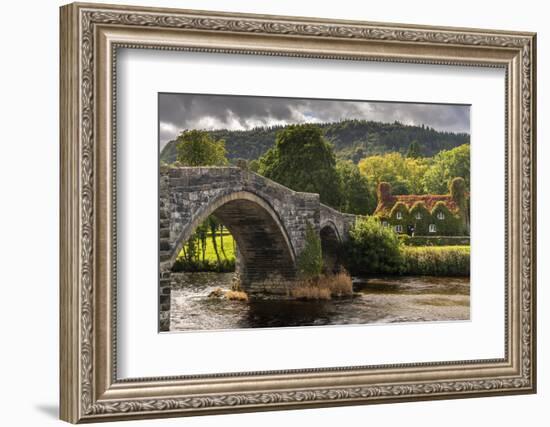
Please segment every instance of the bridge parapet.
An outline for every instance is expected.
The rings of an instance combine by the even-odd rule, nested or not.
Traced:
[[[255,173],[235,167],[164,167],[161,171],[161,200],[160,204],[161,228],[161,261],[173,261],[181,248],[181,244],[187,240],[198,225],[224,203],[251,195],[265,203],[265,208],[270,210],[284,228],[282,231],[291,244],[293,258],[303,250],[305,230],[308,222],[318,231],[320,221],[319,194],[297,192]]]

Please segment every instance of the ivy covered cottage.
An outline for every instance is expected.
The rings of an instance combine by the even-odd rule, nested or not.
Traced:
[[[391,226],[397,233],[418,236],[464,236],[469,235],[469,195],[466,191],[464,178],[459,177],[453,179],[449,186],[449,194],[441,195],[392,195],[391,184],[384,182],[380,183],[377,190],[378,204],[374,213],[386,227]]]

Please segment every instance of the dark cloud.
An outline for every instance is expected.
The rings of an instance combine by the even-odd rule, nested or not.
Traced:
[[[259,126],[311,122],[330,122],[348,119],[362,119],[387,122],[399,121],[406,124],[425,125],[441,130],[470,133],[470,107],[464,105],[350,101],[241,96],[181,94],[159,94],[160,141],[161,147],[184,129],[223,129],[244,130]]]

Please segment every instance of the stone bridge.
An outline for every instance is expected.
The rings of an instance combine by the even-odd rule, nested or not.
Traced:
[[[326,265],[330,267],[338,263],[338,245],[347,239],[349,229],[355,220],[355,216],[339,212],[320,203],[318,194],[297,192],[259,175],[236,167],[160,167],[160,199],[159,206],[160,230],[160,330],[168,330],[170,303],[170,270],[183,246],[196,229],[208,216],[213,215],[226,226],[236,241],[238,250],[237,266],[241,280],[241,286],[248,292],[282,292],[279,288],[265,289],[266,284],[293,280],[296,276],[296,260],[304,247],[308,223],[320,236]]]

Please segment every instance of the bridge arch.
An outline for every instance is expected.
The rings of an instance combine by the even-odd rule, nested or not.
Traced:
[[[335,272],[341,263],[340,257],[339,257],[341,246],[343,241],[337,226],[333,221],[327,220],[322,223],[320,229],[320,236],[323,258],[325,272]]]
[[[237,244],[239,254],[238,267],[243,287],[248,291],[251,285],[260,283],[274,277],[290,280],[295,277],[296,270],[295,263],[295,254],[286,229],[278,214],[266,200],[254,193],[247,191],[237,191],[220,195],[202,206],[195,214],[193,219],[184,226],[176,240],[170,259],[170,265],[174,262],[182,248],[199,225],[211,215],[220,220],[233,236]]]

